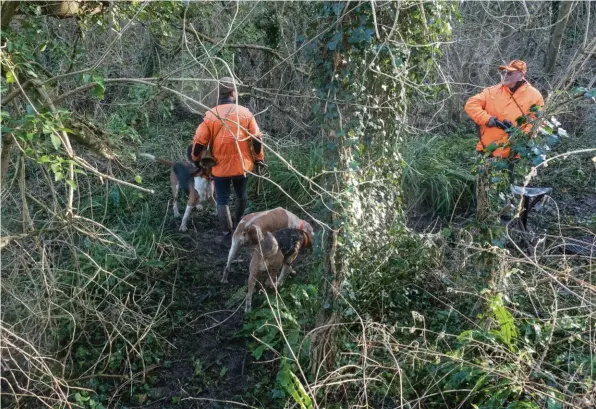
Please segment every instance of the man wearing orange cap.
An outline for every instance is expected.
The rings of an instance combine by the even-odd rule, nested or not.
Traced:
[[[211,172],[214,179],[217,199],[217,213],[223,234],[215,239],[216,243],[225,245],[230,242],[234,223],[237,224],[243,216],[247,203],[247,174],[256,168],[257,174],[263,165],[264,155],[262,144],[262,135],[254,117],[248,109],[236,103],[236,84],[234,79],[230,77],[224,77],[219,80],[219,96],[217,106],[209,110],[205,115],[203,121],[197,128],[193,141],[192,159],[199,167],[202,150],[210,145],[215,163]],[[233,223],[229,208],[229,201],[231,190],[232,185],[236,194],[235,218]]]
[[[544,106],[544,101],[540,92],[529,84],[525,77],[527,66],[525,62],[520,60],[513,60],[507,65],[499,66],[502,78],[502,83],[485,89],[480,93],[469,98],[465,105],[465,111],[469,116],[479,127],[479,141],[476,147],[477,151],[484,152],[486,148],[493,144],[499,147],[490,154],[494,157],[503,158],[509,157],[510,148],[505,146],[508,141],[508,135],[504,130],[497,126],[499,121],[503,123],[509,122],[515,124],[518,117],[530,114],[530,109],[533,105]],[[521,128],[526,132],[530,131],[530,125],[526,123]]]
[[[506,146],[508,142],[508,135],[500,124],[515,124],[517,118],[530,114],[533,105],[544,106],[543,98],[539,91],[530,85],[525,77],[527,66],[525,62],[520,60],[513,60],[509,64],[498,67],[501,72],[502,80],[501,84],[486,88],[480,93],[469,98],[465,105],[465,111],[479,127],[478,134],[479,140],[476,147],[477,152],[485,152],[490,146],[492,158],[508,158],[510,154],[510,147]],[[477,175],[476,186],[476,221],[482,223],[490,220],[491,209],[489,193],[488,172]],[[513,161],[509,160],[508,169],[509,184],[513,182]],[[524,132],[530,132],[531,125],[526,122],[521,127]]]

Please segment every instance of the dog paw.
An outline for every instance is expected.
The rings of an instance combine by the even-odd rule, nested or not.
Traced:
[[[179,229],[180,232],[185,232],[189,229],[185,226],[181,226]]]
[[[221,279],[220,282],[220,283],[224,284],[227,284],[228,282],[227,277],[226,279],[225,277]]]
[[[174,212],[174,217],[176,218],[180,218],[180,213],[178,212]]]

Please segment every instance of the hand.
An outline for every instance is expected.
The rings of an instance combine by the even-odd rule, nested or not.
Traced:
[[[262,160],[258,160],[254,162],[256,173],[260,175],[262,172],[267,166]]]
[[[512,127],[513,125],[513,123],[512,122],[508,120],[504,120],[503,123],[507,129]]]
[[[496,126],[496,118],[491,116],[487,124],[488,127],[492,127]]]

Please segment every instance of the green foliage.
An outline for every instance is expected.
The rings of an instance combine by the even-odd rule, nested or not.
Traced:
[[[267,388],[268,392],[264,398],[284,399],[290,395],[301,408],[312,408],[312,403],[301,382],[294,373],[299,365],[303,368],[308,365],[310,342],[310,338],[304,338],[306,328],[311,328],[314,324],[314,319],[320,306],[317,294],[317,288],[313,285],[292,285],[281,289],[280,300],[271,299],[271,306],[265,299],[262,306],[253,310],[245,316],[245,321],[241,334],[252,339],[249,348],[254,358],[258,360],[272,353],[282,358],[276,379],[276,386],[273,390]]]
[[[310,285],[294,285],[281,289],[280,295],[283,301],[278,303],[274,298],[271,307],[265,299],[263,305],[247,314],[242,332],[243,335],[252,337],[254,340],[249,346],[254,358],[259,360],[266,351],[275,351],[279,354],[290,357],[296,356],[299,351],[302,358],[307,358],[308,348],[302,345],[301,331],[303,326],[311,325],[318,304],[316,286]]]
[[[293,211],[299,211],[297,204],[307,204],[311,210],[321,206],[320,197],[315,193],[320,190],[306,179],[310,179],[320,185],[322,181],[322,174],[326,157],[326,144],[318,139],[303,144],[299,143],[287,148],[276,149],[278,156],[271,153],[266,153],[267,173],[268,180],[263,180],[261,186],[261,195],[253,197],[252,204],[257,209],[268,209],[280,206]],[[249,178],[249,191],[256,192],[257,178]],[[300,174],[307,178],[303,178]]]
[[[408,206],[423,209],[429,209],[435,214],[448,217],[456,210],[468,208],[472,202],[475,183],[475,178],[471,171],[472,166],[475,160],[475,146],[477,139],[471,136],[447,135],[430,137],[416,137],[406,141],[403,146],[402,155],[404,169],[401,185],[404,195],[405,202]]]
[[[276,380],[279,385],[291,396],[300,409],[312,409],[313,407],[312,399],[308,394],[299,378],[293,372],[287,359],[282,358],[280,371],[278,372]]]
[[[493,331],[508,348],[513,351],[515,350],[515,346],[517,342],[518,332],[514,322],[513,316],[511,314],[505,307],[503,303],[503,294],[498,294],[490,299],[489,304],[490,308],[496,319],[499,325],[499,331]]]

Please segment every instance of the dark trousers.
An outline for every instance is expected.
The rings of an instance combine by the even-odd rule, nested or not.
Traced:
[[[246,200],[248,196],[247,193],[247,176],[241,175],[240,176],[228,177],[214,177],[215,187],[217,197],[216,200],[218,205],[229,205],[230,193],[232,184],[237,198],[238,200]]]

